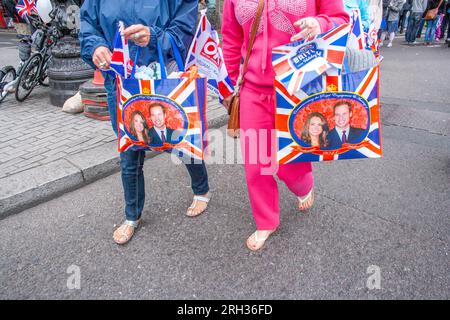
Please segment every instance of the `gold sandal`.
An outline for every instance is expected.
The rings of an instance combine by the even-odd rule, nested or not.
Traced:
[[[140,226],[142,222],[142,218],[135,222],[126,220],[121,226],[116,229],[113,235],[113,239],[117,244],[122,245],[123,245],[129,242],[133,236],[135,232]],[[116,234],[119,234],[119,237],[116,237]],[[126,231],[131,230],[131,233]],[[118,238],[119,240],[116,239]]]
[[[313,189],[311,189],[311,191],[304,197],[297,197],[299,201],[299,205],[298,207],[300,211],[304,211],[308,210],[313,206],[315,198]],[[311,204],[307,207],[303,206],[310,201]]]
[[[195,195],[193,199],[193,203],[191,205],[188,209],[186,215],[190,217],[196,217],[200,215],[206,211],[208,207],[208,204],[211,198],[210,194],[209,193],[205,195],[207,196],[199,196]],[[198,213],[194,214],[194,209],[196,208],[198,201],[206,203],[206,207]]]
[[[258,230],[257,230],[247,239],[246,243],[247,247],[252,251],[257,251],[261,249],[264,245],[266,241],[275,231],[276,230],[266,230],[270,232],[264,237],[259,238],[258,235]],[[249,242],[252,237],[254,238],[257,245],[255,246],[257,247],[251,246]]]

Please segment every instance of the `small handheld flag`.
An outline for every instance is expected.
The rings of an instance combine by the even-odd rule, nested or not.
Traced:
[[[206,16],[206,10],[202,10],[199,24],[196,33],[196,35],[191,45],[187,58],[185,68],[187,71],[192,65],[197,65],[200,73],[208,78],[208,87],[212,90],[219,96],[220,100],[222,100],[234,92],[233,84],[230,79],[224,62],[222,50],[220,47],[219,38],[217,33],[212,27]]]
[[[366,47],[366,39],[362,22],[361,13],[359,9],[352,9],[351,24],[351,30],[348,43],[349,48],[364,50]]]
[[[128,41],[125,37],[120,34],[125,28],[124,24],[121,20],[118,24],[118,29],[115,36],[111,62],[110,69],[109,71],[120,76],[124,78],[128,78],[131,74],[133,63],[130,58]]]

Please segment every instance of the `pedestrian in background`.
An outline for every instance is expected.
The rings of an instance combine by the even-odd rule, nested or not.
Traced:
[[[408,20],[408,24],[405,36],[405,39],[408,44],[417,44],[416,39],[419,27],[424,13],[427,7],[428,0],[412,0],[411,12]]]
[[[443,0],[429,0],[427,7],[427,8],[424,14],[424,18],[427,24],[427,28],[426,28],[424,41],[425,45],[430,45],[435,41],[436,31],[437,26],[439,19],[439,7],[443,4]]]
[[[387,46],[388,48],[392,47],[396,32],[398,31],[398,25],[399,21],[400,13],[406,0],[390,0],[388,5],[384,14],[386,21],[386,27],[383,31],[381,36],[381,40],[380,47],[386,39],[387,35],[389,36],[389,41]]]
[[[443,1],[445,2],[444,11],[444,18],[441,25],[441,39],[447,39],[446,41],[448,40],[449,36],[448,35],[447,29],[450,25],[450,1],[446,0],[448,1]],[[446,37],[446,33],[447,31],[447,35]]]
[[[436,41],[440,41],[444,36],[444,32],[442,32],[442,26],[444,22],[445,17],[445,13],[446,1],[444,0],[442,4],[440,6],[438,12],[438,21],[436,29],[436,33],[435,37]]]
[[[450,48],[450,1],[448,1],[446,5],[446,9],[447,27],[447,41]],[[445,33],[444,31],[443,34]]]
[[[399,33],[402,34],[403,34],[405,29],[407,28],[408,18],[410,16],[412,5],[412,1],[414,0],[407,0],[403,6],[403,7],[401,11],[399,22],[399,29],[400,27]]]

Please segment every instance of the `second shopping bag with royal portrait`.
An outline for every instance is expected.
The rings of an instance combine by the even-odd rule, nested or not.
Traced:
[[[276,73],[275,85],[276,91],[276,130],[278,146],[277,161],[281,164],[300,162],[323,161],[366,158],[380,158],[382,154],[379,91],[379,64],[358,72],[348,72],[342,67],[345,63],[344,55],[346,43],[346,26],[341,26],[309,42],[298,42],[274,49],[273,65]]]

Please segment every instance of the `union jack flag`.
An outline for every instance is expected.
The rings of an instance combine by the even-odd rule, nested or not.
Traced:
[[[375,25],[371,24],[368,31],[365,35],[366,39],[366,49],[373,52],[377,58],[378,56],[379,58],[379,47],[378,30],[377,30]]]
[[[348,46],[355,49],[364,50],[366,47],[366,38],[362,22],[361,13],[359,9],[352,9],[351,24],[351,32],[350,34]]]
[[[234,88],[226,68],[218,34],[212,27],[206,15],[206,10],[202,10],[199,24],[194,38],[188,53],[185,68],[187,71],[192,65],[197,65],[199,72],[208,78],[208,84],[209,88],[218,95],[221,101],[230,95],[234,92]]]
[[[302,40],[277,47],[272,52],[272,61],[276,76],[277,81],[281,82],[287,89],[290,95],[297,91],[327,71],[332,70],[341,72],[350,28],[350,24],[344,24],[325,33],[310,41]]]
[[[283,164],[299,162],[324,161],[363,158],[380,158],[382,154],[379,93],[379,65],[368,70],[336,76],[325,76],[317,78],[301,89],[295,95],[291,95],[281,82],[275,80],[276,96],[276,126],[278,147],[277,156],[278,164]],[[333,150],[319,149],[302,145],[293,125],[295,116],[309,105],[311,100],[321,105],[321,99],[331,99],[340,100],[344,97],[350,100],[354,98],[366,105],[368,124],[362,141],[353,145],[344,145],[339,149]]]
[[[203,160],[203,151],[206,146],[206,138],[205,134],[207,130],[206,113],[206,97],[207,87],[206,78],[185,77],[180,79],[154,80],[123,79],[117,76],[117,83],[119,102],[117,110],[119,145],[119,151],[122,152],[137,146],[143,149],[151,149],[170,153],[174,153],[181,158]],[[185,124],[182,134],[184,138],[179,143],[172,145],[166,144],[160,147],[151,147],[141,144],[131,138],[124,123],[126,107],[135,100],[144,100],[146,99],[150,102],[155,99],[173,104],[176,104],[182,108],[182,112],[186,115]]]
[[[33,14],[37,14],[36,5],[36,1],[34,0],[19,0],[17,3],[16,7],[15,7],[17,12],[20,17],[28,22],[30,20],[27,18]]]
[[[121,20],[118,24],[118,29],[116,33],[113,46],[115,47],[113,49],[111,63],[109,73],[114,76],[117,75],[124,78],[128,78],[131,74],[133,63],[130,57],[129,50],[128,40],[120,34],[125,28],[124,24]]]

